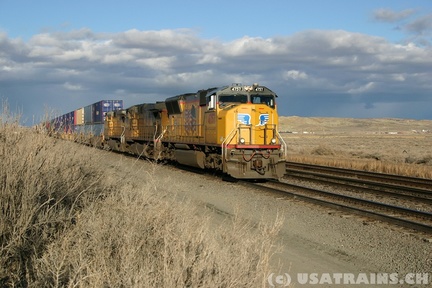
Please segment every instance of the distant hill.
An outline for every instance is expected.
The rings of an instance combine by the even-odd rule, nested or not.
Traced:
[[[419,120],[390,118],[372,118],[368,119],[354,118],[317,117],[281,116],[279,120],[280,126],[279,131],[286,132],[292,132],[337,133],[383,133],[387,132],[391,133],[395,132],[402,133],[432,133],[432,120]]]

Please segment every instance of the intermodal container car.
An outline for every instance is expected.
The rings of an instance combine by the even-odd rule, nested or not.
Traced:
[[[93,122],[93,112],[94,104],[90,104],[92,105],[85,106],[84,109],[84,124],[92,124]]]
[[[67,133],[71,133],[73,132],[74,118],[74,112],[72,111],[73,112],[68,112],[68,113],[64,115],[64,131]]]
[[[80,108],[74,111],[74,125],[83,125],[84,123],[84,108]]]
[[[93,104],[93,110],[92,108],[93,116],[93,123],[104,123],[105,119],[106,112],[123,109],[123,100],[103,100]]]
[[[89,134],[97,136],[101,135],[103,132],[104,124],[90,124],[86,125],[76,125],[74,128],[74,132],[78,134]]]

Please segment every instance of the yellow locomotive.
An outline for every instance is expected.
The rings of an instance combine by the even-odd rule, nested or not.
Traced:
[[[276,102],[277,95],[266,87],[257,84],[249,85],[233,84],[228,86],[207,89],[171,97],[162,102],[137,105],[124,110],[112,111],[107,113],[104,129],[104,144],[111,149],[141,155],[155,159],[172,160],[186,165],[219,170],[230,175],[235,178],[252,179],[279,179],[285,174],[285,162],[287,149],[286,144],[278,132],[278,116]]]

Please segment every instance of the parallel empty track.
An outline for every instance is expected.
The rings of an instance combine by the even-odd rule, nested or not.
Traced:
[[[411,229],[432,234],[432,180],[407,177],[336,168],[288,162],[286,177],[281,182],[253,183],[241,182],[245,185],[251,185],[255,188],[279,193],[283,195],[344,211],[391,223]]]

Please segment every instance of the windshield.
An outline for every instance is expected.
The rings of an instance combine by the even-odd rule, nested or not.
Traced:
[[[219,98],[219,107],[223,108],[224,107],[230,104],[237,103],[246,103],[248,102],[248,98],[247,95],[220,95]]]
[[[270,107],[274,108],[275,106],[274,96],[272,95],[251,95],[251,103],[256,104],[264,104]]]

